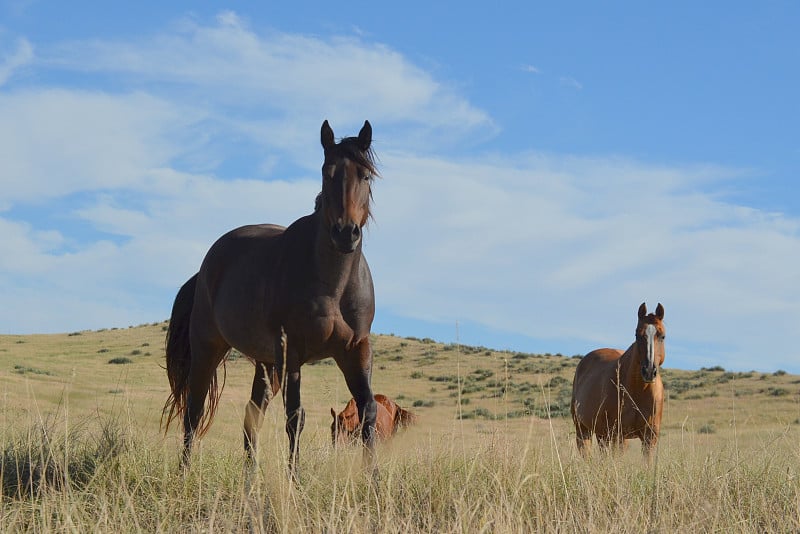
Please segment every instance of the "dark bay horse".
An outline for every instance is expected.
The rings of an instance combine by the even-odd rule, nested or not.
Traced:
[[[401,407],[393,400],[383,394],[376,394],[374,397],[377,403],[376,430],[378,439],[386,440],[395,434],[399,429],[415,423],[417,415]],[[333,420],[331,426],[331,438],[334,445],[351,443],[357,437],[357,433],[360,427],[360,420],[355,399],[350,399],[342,412],[337,414],[333,407],[331,413]]]
[[[266,224],[240,227],[222,236],[211,246],[198,272],[180,288],[174,303],[166,341],[166,360],[171,393],[161,413],[167,430],[171,421],[183,414],[184,438],[182,465],[188,466],[193,439],[206,433],[215,412],[221,391],[216,372],[232,346],[257,364],[244,424],[244,445],[248,459],[254,458],[258,430],[271,396],[267,392],[268,382],[273,395],[283,386],[291,475],[297,476],[298,441],[304,425],[304,411],[300,400],[301,365],[332,356],[342,373],[363,421],[362,436],[369,459],[373,458],[377,406],[371,389],[372,355],[369,336],[375,308],[372,277],[362,250],[362,231],[370,216],[371,184],[378,173],[372,149],[372,127],[366,120],[357,137],[347,137],[337,143],[327,120],[321,126],[321,143],[323,148],[322,187],[313,213],[294,222],[287,228]]]
[[[593,432],[602,449],[612,445],[624,450],[626,439],[641,438],[643,452],[649,462],[658,440],[662,415],[664,387],[658,370],[665,360],[665,348],[664,307],[659,303],[654,314],[647,314],[646,304],[642,303],[638,310],[638,321],[635,333],[635,341],[624,353],[618,349],[603,348],[591,352],[581,359],[576,369],[573,385],[571,411],[576,430],[577,445],[582,454],[587,455]]]

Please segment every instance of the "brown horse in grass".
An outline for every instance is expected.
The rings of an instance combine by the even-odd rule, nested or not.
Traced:
[[[654,314],[647,314],[646,306],[643,302],[639,308],[635,342],[624,353],[616,349],[604,348],[590,352],[579,363],[576,369],[573,387],[571,410],[577,434],[576,439],[578,448],[582,454],[587,455],[593,432],[601,448],[606,449],[611,443],[623,451],[627,439],[638,438],[642,441],[643,452],[649,462],[658,440],[663,406],[663,384],[657,369],[664,363],[665,353],[664,307],[659,303]]]
[[[314,213],[299,219],[286,228],[274,225],[243,226],[224,235],[211,246],[198,272],[181,287],[174,302],[166,343],[167,373],[172,391],[161,413],[167,428],[173,419],[183,414],[184,438],[182,465],[188,465],[193,439],[207,431],[215,412],[221,391],[216,371],[232,347],[254,360],[256,367],[244,424],[244,445],[248,459],[254,458],[257,432],[271,396],[267,395],[267,376],[273,395],[283,385],[290,473],[297,476],[298,441],[304,425],[304,413],[300,397],[301,365],[332,356],[342,373],[363,421],[362,436],[369,460],[373,459],[377,406],[371,389],[372,355],[369,338],[375,308],[372,277],[362,250],[362,230],[370,216],[371,185],[377,172],[371,145],[372,129],[367,120],[357,136],[336,141],[327,120],[321,127],[321,143],[323,148],[322,187]]]
[[[396,402],[382,394],[376,394],[374,397],[377,403],[376,433],[379,439],[386,440],[395,434],[398,429],[411,425],[415,422],[417,416],[413,413],[400,407]],[[331,427],[331,436],[333,444],[346,444],[354,441],[360,426],[360,420],[355,399],[350,399],[343,411],[337,415],[333,407],[331,413],[333,420]]]

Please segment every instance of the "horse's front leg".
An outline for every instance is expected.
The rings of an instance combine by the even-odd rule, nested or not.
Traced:
[[[372,352],[368,337],[366,337],[343,355],[336,358],[336,362],[343,374],[349,390],[356,402],[362,427],[362,441],[365,446],[365,458],[370,469],[375,473],[375,454],[377,406],[371,387],[372,357]]]
[[[659,429],[656,427],[648,426],[642,433],[640,437],[642,444],[642,451],[645,462],[649,465],[652,465],[654,453],[658,442],[659,434]]]
[[[283,387],[283,392],[286,409],[286,433],[289,438],[289,474],[293,480],[298,481],[297,468],[297,464],[300,453],[300,435],[305,425],[306,415],[305,411],[300,403],[300,367],[299,363],[295,365],[288,364],[285,376],[285,381]]]

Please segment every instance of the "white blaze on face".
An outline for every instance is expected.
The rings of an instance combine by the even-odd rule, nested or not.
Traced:
[[[649,323],[646,327],[644,332],[646,340],[647,352],[646,356],[647,360],[647,367],[655,366],[654,353],[655,337],[657,330],[656,326]]]

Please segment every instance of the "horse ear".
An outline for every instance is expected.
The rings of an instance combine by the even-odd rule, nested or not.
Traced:
[[[664,308],[661,303],[658,303],[655,313],[656,317],[660,320],[663,320],[664,316]]]
[[[331,408],[331,414],[335,421],[336,417],[336,413],[334,409],[335,408]]]
[[[359,145],[362,151],[367,151],[371,145],[372,135],[372,128],[368,120],[365,120],[364,126],[362,128],[359,133],[358,138]]]
[[[639,319],[643,319],[647,314],[647,310],[646,303],[643,302],[640,306],[638,310],[638,315]]]
[[[334,133],[327,120],[325,120],[322,125],[321,130],[321,143],[325,151],[327,151],[332,148],[335,144]]]

